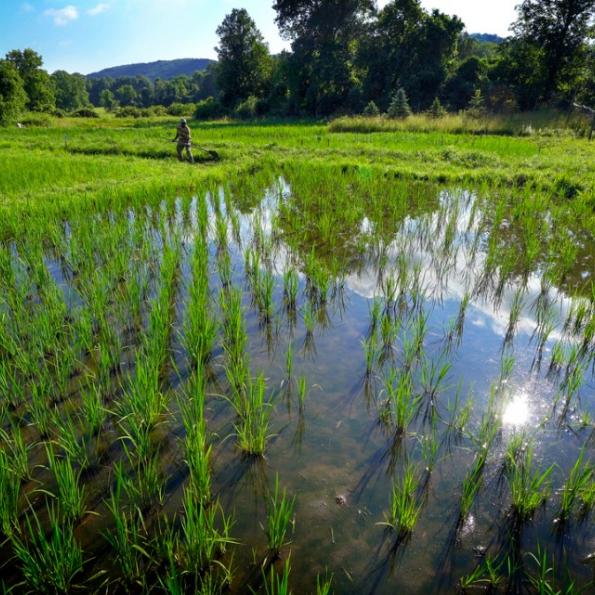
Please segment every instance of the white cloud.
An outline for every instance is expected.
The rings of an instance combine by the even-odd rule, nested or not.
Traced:
[[[110,6],[106,3],[100,3],[95,6],[91,8],[87,11],[87,14],[91,16],[96,16],[108,10]]]
[[[76,6],[72,5],[68,5],[60,9],[48,9],[43,13],[47,16],[51,17],[53,21],[56,26],[64,26],[73,21],[77,20],[79,16],[79,12]]]

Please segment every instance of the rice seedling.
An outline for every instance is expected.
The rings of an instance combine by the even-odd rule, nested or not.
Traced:
[[[16,477],[9,462],[9,458],[5,450],[0,448],[0,528],[5,536],[10,537],[18,527],[19,501],[21,490],[20,478]]]
[[[273,408],[273,402],[265,399],[266,385],[264,377],[261,373],[256,380],[250,380],[246,388],[245,398],[233,404],[239,419],[235,429],[238,445],[244,454],[259,456],[264,454],[269,436],[269,423]]]
[[[301,376],[298,380],[298,398],[299,402],[300,410],[303,410],[308,393],[307,377]]]
[[[181,548],[180,559],[183,569],[193,577],[197,578],[214,564],[219,556],[225,552],[227,547],[235,542],[230,535],[232,523],[231,519],[225,515],[220,505],[216,503],[206,507],[199,504],[192,490],[186,490],[184,494],[184,514],[181,521],[181,537],[180,542]]]
[[[366,376],[370,376],[372,373],[375,365],[379,358],[380,352],[375,336],[370,336],[370,337],[362,339],[361,343],[364,351],[365,362],[366,366]]]
[[[81,412],[80,417],[81,421],[86,427],[88,434],[95,436],[99,434],[106,420],[108,412],[104,406],[100,388],[98,384],[93,383],[91,386],[81,392]]]
[[[266,595],[291,595],[292,592],[289,587],[290,563],[290,558],[288,557],[283,566],[283,570],[281,574],[278,574],[273,566],[270,567],[268,575],[263,571],[264,585],[264,591]]]
[[[104,537],[112,548],[114,555],[124,579],[129,585],[138,585],[143,586],[145,582],[145,566],[151,559],[146,542],[146,530],[142,514],[139,509],[129,513],[124,509],[122,497],[122,477],[116,474],[116,482],[109,501],[106,504],[114,523],[114,527],[104,533]]]
[[[385,521],[377,524],[390,528],[397,536],[400,539],[404,538],[412,532],[417,522],[421,509],[421,504],[418,500],[417,494],[419,483],[415,467],[409,462],[403,471],[402,476],[399,480],[395,480],[392,487],[392,494],[389,509],[385,516]]]
[[[505,560],[500,560],[487,556],[485,560],[470,573],[464,576],[459,579],[459,586],[462,592],[464,593],[470,590],[479,589],[491,591],[496,590],[504,581],[502,570]]]
[[[284,272],[283,276],[284,296],[284,300],[287,310],[291,312],[295,312],[297,308],[297,298],[299,283],[297,272],[294,269],[290,268]]]
[[[52,448],[48,447],[46,450],[49,468],[53,475],[56,482],[56,491],[52,494],[56,500],[60,519],[69,522],[77,522],[85,513],[85,490],[80,481],[81,471],[75,472],[71,459],[68,455],[62,459],[56,457]]]
[[[414,392],[413,381],[411,374],[405,371],[398,374],[394,368],[391,368],[384,382],[384,390],[387,396],[387,405],[389,409],[391,418],[397,434],[405,433],[416,414],[421,400]]]
[[[19,562],[27,586],[35,591],[44,593],[51,592],[68,593],[73,588],[75,579],[83,570],[83,551],[75,539],[72,524],[61,522],[51,507],[48,510],[50,527],[48,534],[43,528],[37,516],[33,511],[27,514],[23,534],[13,533],[10,540],[15,556]]]
[[[583,447],[575,463],[570,470],[561,492],[560,508],[558,514],[559,519],[563,522],[569,519],[572,512],[581,500],[585,503],[584,497],[587,496],[587,505],[589,500],[588,495],[589,491],[593,492],[594,476],[594,472],[592,464],[584,459],[585,454],[585,450]]]
[[[527,577],[533,590],[541,595],[570,595],[577,592],[576,588],[573,581],[569,581],[564,587],[560,587],[558,574],[555,563],[555,557],[550,559],[546,550],[543,549],[538,543],[537,552],[528,552],[527,556],[534,564],[537,570],[536,574],[531,573],[527,573]]]
[[[538,468],[534,469],[533,459],[534,453],[533,445],[529,445],[514,462],[510,463],[507,474],[511,492],[512,508],[514,513],[520,521],[528,520],[532,517],[535,511],[547,498],[550,492],[549,478],[554,468],[554,464],[543,471]]]
[[[333,575],[328,576],[327,573],[323,579],[320,575],[317,575],[316,586],[316,595],[330,595],[332,592]]]
[[[279,478],[277,473],[275,477],[274,491],[267,503],[267,525],[265,530],[270,556],[274,559],[278,557],[281,549],[291,543],[290,532],[294,525],[294,521],[295,497],[288,499],[285,488],[281,493],[279,482]]]
[[[190,481],[193,491],[202,505],[206,505],[211,499],[211,483],[210,464],[212,452],[212,447],[208,441],[207,430],[204,409],[205,405],[204,380],[198,367],[196,377],[192,380],[193,385],[188,403],[182,405],[182,412],[186,435],[184,442],[184,447],[186,455],[186,463],[189,469]]]
[[[437,363],[432,360],[429,361],[425,359],[424,360],[421,367],[421,382],[425,396],[434,402],[443,388],[444,382],[451,367],[450,362],[439,362]]]

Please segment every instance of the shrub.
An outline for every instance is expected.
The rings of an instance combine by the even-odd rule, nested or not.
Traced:
[[[138,118],[142,116],[140,109],[132,106],[128,106],[126,107],[122,107],[115,111],[115,116],[119,118],[128,118],[126,117]]]
[[[198,102],[196,106],[195,114],[194,115],[195,119],[204,119],[202,120],[219,118],[225,114],[225,110],[219,101],[212,97],[208,97],[208,98]]]
[[[251,119],[257,116],[258,99],[254,96],[249,96],[236,107],[234,111],[235,116],[241,119]]]
[[[363,115],[370,117],[376,117],[380,115],[380,111],[378,107],[374,101],[370,101],[366,106],[363,112]]]
[[[389,106],[387,113],[390,118],[397,119],[404,119],[411,115],[411,110],[405,90],[400,87],[393,97]]]
[[[166,112],[168,115],[177,116],[192,116],[196,109],[196,105],[191,103],[186,104],[180,103],[173,103],[167,108]]]
[[[99,114],[95,110],[91,108],[81,108],[69,114],[73,117],[82,118],[99,118]]]
[[[52,111],[52,115],[57,118],[64,118],[65,116],[65,112],[62,110],[58,108],[56,108]]]
[[[156,105],[149,108],[153,116],[165,116],[169,113],[166,107],[161,105]]]
[[[20,123],[26,127],[50,127],[52,122],[51,123],[51,118],[48,114],[31,113],[22,118]]]

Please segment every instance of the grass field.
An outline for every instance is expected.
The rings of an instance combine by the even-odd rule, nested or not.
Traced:
[[[586,592],[593,588],[595,359],[595,144],[566,130],[522,135],[470,133],[454,121],[412,120],[408,129],[362,119],[333,122],[191,122],[197,164],[178,163],[172,143],[176,119],[127,120],[104,117],[92,120],[60,119],[50,126],[0,130],[0,564],[1,592],[311,593]]]

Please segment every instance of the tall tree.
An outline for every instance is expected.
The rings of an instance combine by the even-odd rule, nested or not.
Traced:
[[[0,125],[6,125],[16,121],[20,114],[25,108],[27,99],[22,80],[14,64],[6,60],[0,60]]]
[[[368,98],[378,103],[382,108],[386,108],[392,96],[399,87],[404,87],[411,99],[412,105],[417,109],[424,109],[430,106],[435,97],[439,95],[442,85],[453,68],[454,59],[463,24],[458,17],[452,17],[435,10],[430,14],[423,9],[419,0],[393,0],[382,9],[362,50],[360,57],[363,66],[366,70],[365,87]]]
[[[248,13],[245,9],[234,9],[224,19],[217,29],[219,44],[216,50],[218,55],[217,82],[221,90],[223,103],[229,106],[239,103],[251,95],[260,96],[264,93],[268,84],[271,72],[271,60],[268,48],[261,33]]]
[[[292,41],[291,75],[290,86],[296,106],[311,113],[327,114],[343,107],[361,107],[353,104],[361,103],[361,77],[355,63],[360,41],[364,37],[367,19],[373,15],[375,3],[371,0],[276,0],[273,6],[277,13],[276,21],[283,36]]]
[[[76,110],[89,105],[89,98],[84,75],[78,73],[70,74],[62,69],[54,72],[51,76],[55,89],[56,97],[56,104],[58,108],[70,111]]]
[[[34,111],[49,111],[55,108],[55,97],[53,88],[50,77],[46,71],[42,69],[43,61],[41,55],[29,48],[22,50],[13,50],[7,53],[6,59],[14,65],[18,72],[23,82],[24,89],[27,95],[27,109]]]
[[[518,19],[513,28],[516,38],[521,41],[539,48],[540,60],[543,80],[542,99],[549,100],[554,92],[572,85],[587,57],[586,39],[595,16],[595,0],[524,0],[518,7]]]

